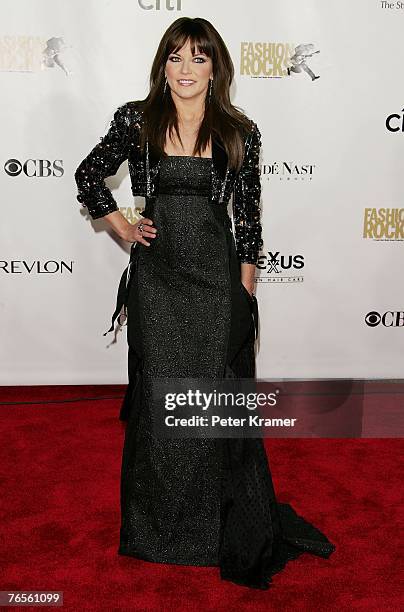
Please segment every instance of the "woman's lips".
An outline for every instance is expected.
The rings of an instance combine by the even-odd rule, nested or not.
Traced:
[[[181,86],[185,86],[187,87],[192,85],[196,82],[194,81],[182,80],[178,80],[178,82]]]

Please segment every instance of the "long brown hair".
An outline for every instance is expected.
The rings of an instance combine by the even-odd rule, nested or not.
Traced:
[[[174,21],[165,32],[159,44],[152,66],[150,76],[150,90],[148,96],[140,102],[145,120],[140,145],[144,147],[147,135],[149,146],[154,147],[159,156],[165,156],[164,148],[167,128],[175,130],[180,140],[177,113],[168,86],[164,94],[165,74],[165,65],[169,55],[180,49],[190,39],[192,54],[197,46],[198,52],[204,52],[213,62],[213,77],[211,99],[205,98],[205,111],[195,143],[193,155],[201,155],[208,145],[210,137],[216,137],[224,148],[228,156],[229,166],[237,171],[241,168],[244,152],[243,146],[244,136],[251,130],[251,121],[240,108],[233,105],[230,100],[230,87],[234,77],[234,66],[228,50],[221,36],[210,22],[202,18],[181,17]]]

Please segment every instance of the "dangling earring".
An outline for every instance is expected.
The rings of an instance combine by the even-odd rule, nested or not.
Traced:
[[[208,96],[208,100],[210,103],[211,99],[212,87],[213,79],[210,79],[209,89]]]
[[[163,92],[163,96],[164,96],[166,91],[167,85],[167,76],[165,76],[165,82]]]

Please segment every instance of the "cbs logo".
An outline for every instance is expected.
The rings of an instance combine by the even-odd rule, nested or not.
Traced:
[[[16,159],[8,159],[4,165],[4,169],[7,174],[12,177],[18,176],[22,173],[29,177],[47,177],[51,176],[56,177],[61,177],[64,173],[63,164],[62,160],[54,160],[54,161],[39,159],[28,159],[23,163]]]
[[[365,323],[370,327],[376,327],[380,324],[386,327],[400,327],[404,326],[404,311],[386,311],[385,313],[381,314],[375,311],[371,311],[365,315]]]

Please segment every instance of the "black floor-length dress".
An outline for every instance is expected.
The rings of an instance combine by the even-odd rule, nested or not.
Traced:
[[[306,551],[327,558],[336,548],[320,531],[297,515],[289,505],[277,503],[262,439],[160,439],[152,435],[148,390],[154,377],[234,377],[254,378],[255,374],[254,344],[257,331],[258,310],[256,301],[242,285],[231,225],[226,206],[214,205],[209,201],[212,159],[187,156],[162,157],[158,195],[142,214],[152,219],[158,233],[148,248],[138,242],[132,246],[130,267],[123,273],[119,287],[115,317],[124,302],[127,309],[129,356],[129,383],[119,418],[127,421],[122,460],[121,485],[121,523],[119,553],[154,562],[196,565],[219,566],[221,579],[260,589],[267,589],[272,575],[292,559]]]

